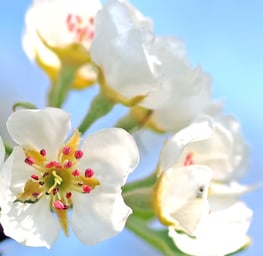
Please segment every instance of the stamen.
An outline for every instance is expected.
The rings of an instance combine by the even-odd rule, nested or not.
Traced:
[[[26,158],[25,159],[25,163],[31,166],[35,163],[34,159],[32,157],[28,157]]]
[[[39,181],[39,185],[42,186],[45,184],[43,181]]]
[[[54,188],[52,191],[52,194],[55,196],[57,194],[58,190],[58,188]]]
[[[94,31],[90,31],[88,35],[89,40],[90,39],[93,39],[94,35]]]
[[[42,177],[44,178],[50,174],[47,172],[45,172]]]
[[[55,162],[55,166],[57,169],[61,169],[62,167],[61,163],[57,162]]]
[[[76,150],[74,154],[75,159],[79,159],[83,157],[83,151],[79,150]]]
[[[37,175],[33,174],[32,173],[31,178],[35,180],[39,180],[39,177]]]
[[[76,15],[75,18],[77,22],[78,24],[79,22],[79,24],[83,22],[82,18],[78,15]]]
[[[68,14],[66,19],[66,23],[69,23],[70,22],[72,18],[72,14]]]
[[[67,200],[68,199],[72,197],[72,193],[70,192],[69,191],[66,195]]]
[[[59,200],[57,200],[53,202],[54,209],[55,208],[58,210],[64,210],[65,208],[64,204]]]
[[[90,193],[91,191],[91,187],[87,185],[84,185],[83,188],[83,192],[86,193]]]
[[[185,158],[184,165],[184,166],[188,166],[193,164],[194,163],[193,159],[194,153],[193,152],[189,152],[186,156]]]
[[[92,17],[89,18],[89,22],[92,26],[94,22],[94,18]]]
[[[46,151],[47,150],[43,149],[41,151],[40,149],[40,153],[42,156],[46,156]]]
[[[55,166],[55,162],[53,161],[50,162],[45,165],[45,168],[49,168],[47,169],[54,167]]]
[[[85,170],[85,176],[86,178],[90,178],[94,175],[94,171],[90,168],[89,168]]]
[[[73,177],[74,176],[75,177],[80,176],[80,171],[76,169],[72,172]]]
[[[67,161],[64,163],[64,167],[67,169],[71,168],[73,164],[71,161]]]
[[[65,146],[62,151],[63,154],[65,155],[69,155],[71,152],[71,148],[69,146]]]
[[[33,192],[32,195],[33,197],[37,198],[38,197],[40,193],[37,192]]]

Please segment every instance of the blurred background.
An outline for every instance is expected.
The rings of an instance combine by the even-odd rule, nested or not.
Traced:
[[[130,0],[143,14],[153,19],[155,33],[161,35],[173,35],[181,39],[185,42],[189,57],[193,65],[201,64],[204,71],[210,73],[213,79],[213,92],[214,98],[223,99],[225,106],[225,112],[235,115],[241,122],[243,133],[251,149],[251,162],[249,171],[242,182],[246,184],[263,183],[263,113],[262,95],[263,91],[263,2],[256,0],[223,0],[219,1],[199,0],[169,0],[165,1],[159,0]],[[24,14],[31,1],[27,0],[22,1],[2,0],[0,10],[0,135],[8,140],[5,128],[6,117],[11,113],[13,104],[17,101],[30,101],[41,107],[45,107],[45,96],[48,89],[49,83],[44,73],[35,65],[28,60],[21,47],[21,37],[23,32]],[[10,240],[0,243],[0,251],[4,256],[55,255],[113,255],[117,256],[126,255],[149,255],[156,256],[161,255],[125,229],[125,231],[114,238],[94,246],[89,247],[81,244],[72,233],[71,237],[67,239],[62,235],[51,250],[25,247]],[[252,238],[252,247],[238,255],[250,256],[262,255],[263,224],[263,189],[261,188],[243,197],[249,207],[253,209],[254,215],[249,234]],[[73,93],[64,108],[72,113],[73,121],[73,126],[77,126],[82,116],[88,108],[89,101],[96,94],[96,88]],[[155,165],[153,158],[157,153],[153,152],[130,179],[136,178],[142,175],[145,169],[150,170]],[[110,119],[104,119],[93,126],[89,133],[99,128],[112,126]],[[124,110],[116,108],[115,114]]]

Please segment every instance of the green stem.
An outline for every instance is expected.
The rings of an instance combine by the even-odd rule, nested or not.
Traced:
[[[48,96],[48,101],[49,101],[48,105],[51,106],[60,108],[64,102],[67,96],[71,86],[74,80],[77,67],[69,65],[65,65],[63,66],[62,66],[57,80],[55,84],[51,86]]]
[[[128,219],[127,224],[126,222],[126,227],[130,230],[149,244],[160,251],[166,256],[185,256],[185,254],[179,251],[175,246],[171,239],[168,235],[168,231],[166,230],[155,230],[151,228],[146,225],[145,221],[139,218],[134,215],[131,215]]]
[[[16,111],[18,107],[21,107],[27,109],[37,109],[37,106],[29,102],[18,102],[14,104],[12,109],[14,110],[12,111]]]
[[[152,192],[152,187],[142,187],[144,188],[140,188],[122,194],[123,197],[126,204],[132,209],[134,214],[138,217],[145,220],[149,220],[153,219],[155,215],[153,209],[152,195],[153,191]]]
[[[114,105],[114,102],[105,97],[104,95],[100,93],[92,100],[89,110],[79,126],[79,130],[81,133],[85,133],[90,126],[98,119],[104,116],[110,112]]]
[[[115,127],[123,128],[124,129],[130,133],[134,132],[138,127],[139,125],[139,123],[129,114],[125,116],[118,121],[115,125]]]
[[[136,181],[128,183],[123,187],[123,193],[127,193],[128,192],[136,189],[145,187],[149,187],[155,184],[157,178],[156,176],[156,172],[153,172],[153,173],[143,179]]]

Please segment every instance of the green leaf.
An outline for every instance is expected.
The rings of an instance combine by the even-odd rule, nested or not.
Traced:
[[[156,230],[148,226],[145,221],[139,218],[134,214],[128,218],[127,224],[126,222],[126,227],[130,230],[149,244],[161,252],[166,256],[185,256],[188,254],[185,254],[178,249],[175,245],[172,240],[168,235],[168,231],[166,230]]]

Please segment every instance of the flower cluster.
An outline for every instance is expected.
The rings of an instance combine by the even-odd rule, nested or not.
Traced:
[[[84,244],[91,245],[112,237],[126,227],[166,255],[223,256],[247,248],[251,242],[247,234],[253,213],[241,199],[241,195],[251,191],[256,187],[239,184],[248,167],[249,151],[238,122],[233,116],[223,114],[221,105],[211,97],[211,77],[198,65],[193,68],[183,42],[175,37],[154,35],[152,20],[144,16],[126,0],[110,0],[103,5],[97,0],[34,0],[25,16],[25,28],[22,40],[25,52],[49,77],[50,83],[46,107],[40,109],[33,103],[17,102],[14,106],[14,111],[6,122],[7,129],[15,144],[12,148],[0,141],[0,222],[6,235],[20,243],[36,247],[44,246],[49,248],[56,242],[61,229],[68,237],[70,228]],[[156,136],[164,135],[156,169],[144,179],[126,183],[129,174],[134,171],[139,162],[139,151],[133,136],[135,131],[148,129]],[[77,128],[71,129],[70,114],[63,109],[64,105],[73,89],[84,89],[91,86],[98,86],[100,92],[93,99],[85,116]],[[110,113],[116,104],[124,105],[127,110],[124,116],[116,120],[115,127],[103,129],[85,137],[86,133],[94,122]]]

